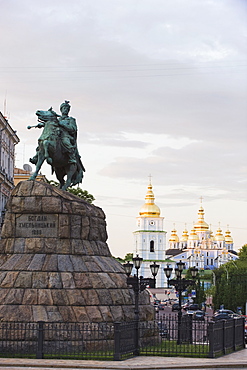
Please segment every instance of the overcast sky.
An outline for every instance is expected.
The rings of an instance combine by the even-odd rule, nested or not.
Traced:
[[[165,220],[164,228],[168,239],[174,224],[180,236],[186,223],[189,232],[195,220],[202,195],[206,222],[211,225],[214,234],[219,224],[225,233],[228,224],[234,238],[236,250],[247,242],[247,183],[246,179],[247,157],[247,67],[247,2],[243,0],[131,0],[0,0],[0,111],[8,116],[10,124],[17,132],[21,142],[16,146],[16,166],[21,168],[34,154],[40,130],[27,131],[27,126],[36,124],[35,111],[39,109],[45,110],[52,106],[58,113],[60,104],[66,99],[71,101],[71,116],[76,117],[78,128],[78,146],[86,171],[82,186],[96,197],[94,204],[100,206],[106,213],[109,247],[114,256],[123,256],[133,250],[133,232],[136,228],[136,219],[145,197],[150,173],[156,201]],[[41,171],[52,180],[49,165],[44,164]]]

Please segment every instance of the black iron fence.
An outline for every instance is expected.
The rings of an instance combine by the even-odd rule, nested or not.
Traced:
[[[218,355],[223,355],[237,350],[241,348],[245,348],[244,328],[245,324],[245,318],[241,318],[237,319],[227,320],[222,320],[215,322],[208,322],[208,335],[210,347],[209,348],[209,357],[215,357]]]
[[[163,321],[142,322],[94,323],[65,323],[43,322],[33,323],[11,322],[0,322],[0,357],[58,358],[65,359],[87,359],[110,360],[120,360],[137,355],[157,356],[215,357],[244,348],[244,319],[240,318],[226,321],[213,322],[209,320],[194,320],[188,315],[183,315],[180,326],[176,317],[168,315],[163,317]]]
[[[114,347],[114,324],[106,323],[65,323],[43,322],[32,323],[12,322],[0,322],[0,356],[9,357],[53,358],[68,359],[97,359],[102,360],[113,359]]]

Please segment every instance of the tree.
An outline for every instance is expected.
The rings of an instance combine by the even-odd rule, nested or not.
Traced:
[[[240,250],[239,255],[239,259],[234,261],[230,261],[224,264],[219,268],[214,270],[215,278],[215,291],[213,295],[213,302],[215,309],[219,308],[222,303],[226,307],[224,308],[230,309],[236,312],[238,307],[242,307],[242,311],[244,311],[246,305],[247,297],[247,260],[246,255],[247,249],[247,245],[244,245]]]
[[[196,296],[194,300],[194,302],[200,305],[201,304],[206,301],[206,296],[204,287],[204,283],[205,282],[201,281],[200,275],[200,271],[199,271],[195,280],[195,285],[191,286],[190,285],[187,289],[188,293],[191,293],[193,289],[194,290],[196,291]],[[194,280],[192,277],[191,270],[190,268],[189,268],[186,273],[185,279]]]
[[[93,195],[87,192],[89,191],[85,190],[82,190],[80,187],[74,188],[69,187],[67,190],[71,193],[77,196],[91,204],[95,199]]]
[[[91,204],[95,199],[93,195],[87,192],[89,191],[85,190],[82,190],[79,186],[76,188],[68,187],[67,190],[69,192],[72,194],[73,194],[86,201]],[[58,187],[60,184],[57,182],[53,180],[48,181],[48,183],[54,186]]]
[[[246,244],[242,246],[239,251],[238,255],[240,260],[244,260],[244,261],[246,260],[247,262],[247,244]]]
[[[133,257],[133,253],[127,253],[125,256],[124,261],[128,262],[126,261],[132,261]]]

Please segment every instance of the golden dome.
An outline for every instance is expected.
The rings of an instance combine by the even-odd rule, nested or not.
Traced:
[[[174,228],[171,232],[171,236],[169,240],[169,242],[177,243],[179,242],[179,238],[177,234],[177,230]]]
[[[193,227],[190,234],[188,238],[188,240],[199,240],[199,238],[196,232],[195,227]]]
[[[225,238],[223,234],[222,233],[222,229],[219,227],[216,233],[215,238],[216,241],[225,241]]]
[[[189,237],[187,229],[185,228],[182,235],[180,239],[180,242],[186,242],[187,241]]]
[[[198,213],[198,219],[197,223],[194,226],[195,230],[198,231],[204,231],[209,229],[209,225],[204,221],[204,210],[202,206],[200,206]]]
[[[160,209],[154,202],[154,200],[155,198],[152,190],[152,186],[151,181],[150,184],[148,186],[147,195],[146,193],[145,202],[143,206],[142,206],[140,211],[139,213],[141,217],[160,217]]]
[[[215,238],[213,234],[213,231],[210,231],[210,239],[213,241],[215,241]]]
[[[210,223],[209,234],[210,232],[209,239],[210,237],[211,241],[215,241],[215,236],[214,238],[213,232],[211,228],[211,224]]]
[[[225,233],[225,240],[226,244],[232,244],[233,242],[233,238],[231,236],[231,231],[230,233],[229,228]]]

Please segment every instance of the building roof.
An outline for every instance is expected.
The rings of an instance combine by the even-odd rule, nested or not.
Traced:
[[[171,248],[167,250],[166,251],[166,255],[173,256],[175,256],[183,252],[183,250],[181,249]]]

